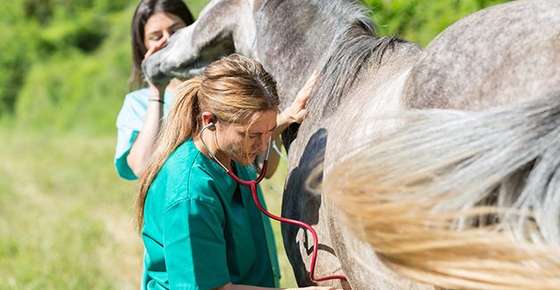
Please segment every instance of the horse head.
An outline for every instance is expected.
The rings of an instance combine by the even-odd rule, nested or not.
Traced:
[[[167,46],[145,60],[142,66],[146,77],[155,84],[165,84],[172,78],[187,79],[200,73],[205,66],[221,57],[232,53],[236,51],[247,56],[254,57],[252,48],[255,40],[255,24],[253,11],[261,5],[261,0],[213,0],[204,8],[199,17],[193,24],[180,30],[171,37]]]

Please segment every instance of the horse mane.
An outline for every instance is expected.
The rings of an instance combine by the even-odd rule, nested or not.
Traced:
[[[353,2],[341,1],[321,1],[319,13],[326,16],[337,17],[343,16],[344,25],[339,28],[322,64],[318,81],[320,85],[316,87],[313,98],[319,102],[310,110],[321,112],[326,116],[335,111],[342,101],[343,97],[348,94],[363,68],[366,68],[373,63],[380,66],[387,51],[395,48],[396,44],[406,42],[396,37],[376,37],[375,24],[371,21],[365,8]]]
[[[385,59],[386,53],[404,41],[394,37],[376,37],[375,26],[364,7],[356,1],[344,0],[309,0],[305,1],[291,0],[266,0],[258,9],[259,28],[267,33],[262,35],[270,45],[270,53],[259,56],[268,63],[267,70],[274,75],[279,85],[278,91],[289,96],[295,96],[297,85],[303,85],[304,81],[300,76],[308,76],[314,71],[320,72],[313,91],[307,108],[313,115],[324,116],[334,112],[350,92],[361,73],[375,66],[379,67]],[[288,148],[297,135],[299,125],[292,125],[282,134],[284,145]],[[282,52],[280,56],[275,55],[278,50]],[[285,106],[291,99],[285,98]]]

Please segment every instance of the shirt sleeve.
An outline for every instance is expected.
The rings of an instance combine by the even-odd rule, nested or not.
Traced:
[[[116,123],[117,131],[117,141],[114,161],[117,172],[122,178],[129,180],[137,179],[137,177],[129,166],[127,159],[129,153],[143,125],[143,120],[145,112],[145,109],[138,99],[143,96],[137,96],[139,92],[132,92],[126,96],[124,103],[118,115]]]
[[[196,199],[185,199],[174,204],[165,211],[163,227],[164,253],[168,274],[170,289],[184,290],[199,289],[212,289],[220,287],[230,282],[230,277],[227,264],[226,245],[223,229],[225,224],[222,209],[209,202]]]
[[[127,158],[130,152],[132,146],[136,139],[138,135],[139,131],[134,130],[122,129],[118,129],[118,136],[117,153],[115,157],[115,167],[119,176],[125,179],[130,180],[134,180],[138,178],[129,166]]]

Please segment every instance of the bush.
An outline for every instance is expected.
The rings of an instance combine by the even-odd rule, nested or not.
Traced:
[[[80,67],[82,63],[87,63],[84,58],[93,57],[104,57],[99,66],[111,67],[106,58],[113,59],[117,65],[127,61],[120,54],[118,60],[114,60],[114,55],[122,53],[122,49],[114,52],[109,49],[104,53],[95,52],[113,32],[119,34],[119,30],[128,32],[130,17],[133,9],[123,9],[131,5],[128,0],[16,0],[0,2],[0,34],[2,38],[0,45],[0,102],[0,118],[4,119],[14,113],[19,98],[29,93],[31,89],[56,94],[48,98],[55,101],[60,93],[57,88],[65,87],[64,81],[59,81],[56,76],[62,73],[60,68],[66,68],[64,73],[91,70],[92,64],[86,70]],[[126,34],[118,40],[123,47],[130,45]],[[112,73],[109,68],[108,71],[96,70],[99,75]],[[89,75],[81,75],[90,81],[95,76]],[[115,90],[120,94],[126,87],[126,81],[123,81],[123,90]],[[123,74],[119,79],[126,79],[127,72]],[[23,104],[33,104],[28,100],[23,100]],[[30,107],[29,111],[37,110]],[[114,84],[110,80],[107,84]],[[44,86],[43,90],[37,87]],[[28,83],[39,81],[41,83]],[[28,113],[24,118],[29,118]],[[23,105],[17,105],[20,109]]]
[[[26,26],[20,25],[15,25],[11,27],[0,25],[0,34],[2,37],[0,44],[0,115],[13,113],[14,108],[19,90],[23,84],[25,76],[36,57],[35,53],[37,42],[35,36],[39,30],[36,26],[30,25]]]
[[[89,54],[77,49],[73,50],[67,49],[64,53],[57,52],[44,62],[34,65],[27,77],[18,97],[17,110],[17,120],[27,126],[43,130],[51,129],[60,130],[85,130],[97,133],[106,133],[113,132],[115,119],[127,90],[127,80],[130,67],[130,57],[128,37],[128,27],[121,22],[128,22],[129,13],[122,13],[110,20],[116,25],[111,25],[110,36],[95,53]]]
[[[507,0],[465,0],[443,1],[405,0],[363,0],[364,4],[373,11],[372,18],[377,25],[378,33],[382,35],[398,35],[402,38],[419,44],[425,46],[439,33],[447,27],[458,20],[474,12],[489,6],[505,2]]]

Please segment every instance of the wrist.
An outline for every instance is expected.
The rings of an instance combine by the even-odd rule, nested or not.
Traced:
[[[162,90],[152,85],[151,87],[150,85],[150,94],[147,99],[148,100],[148,104],[155,104],[162,105],[165,103],[164,98],[164,90]]]
[[[151,97],[153,98],[148,98],[148,102],[153,103],[151,102],[155,103],[158,103],[162,105],[165,103],[163,99],[164,98],[155,98]]]
[[[150,88],[150,94],[149,99],[158,99],[163,100],[164,98],[165,92],[165,88],[162,88],[151,85]]]
[[[283,112],[282,112],[277,115],[277,127],[281,127],[289,125],[289,117]]]

